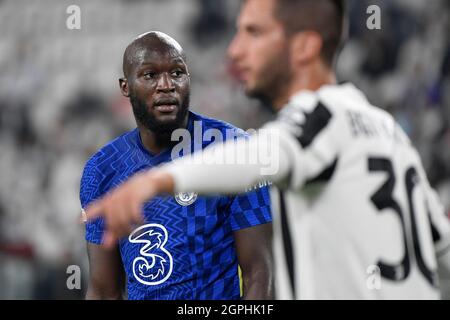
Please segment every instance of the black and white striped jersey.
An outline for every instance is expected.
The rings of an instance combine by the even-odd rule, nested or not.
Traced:
[[[239,191],[259,181],[270,180],[278,186],[271,191],[274,231],[274,253],[276,269],[276,291],[278,299],[436,299],[440,297],[440,285],[448,286],[450,275],[450,225],[442,206],[429,184],[418,154],[406,135],[390,115],[369,103],[362,92],[350,84],[325,86],[315,92],[303,91],[294,96],[278,115],[276,120],[264,126],[260,132],[247,141],[217,145],[201,154],[175,162],[166,168],[174,177],[177,190],[186,190],[207,193]],[[222,159],[231,154],[250,155],[247,160],[224,164]],[[256,162],[250,159],[253,154],[261,155]]]
[[[370,105],[362,93],[351,84],[339,86],[327,86],[316,92],[303,92],[294,97],[272,126],[289,133],[291,155],[290,172],[283,192],[272,190],[272,195],[275,226],[274,252],[277,264],[277,292],[279,298],[328,299],[428,299],[439,298],[438,262],[443,262],[444,273],[450,270],[450,229],[444,210],[427,180],[419,156],[406,135],[390,115],[380,109]]]

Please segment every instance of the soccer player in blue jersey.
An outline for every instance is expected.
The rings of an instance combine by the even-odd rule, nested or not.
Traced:
[[[236,34],[230,46],[229,55],[242,79],[247,94],[269,103],[277,113],[276,117],[248,140],[218,144],[190,157],[186,157],[135,176],[86,210],[87,219],[103,216],[109,223],[104,245],[111,245],[141,217],[141,204],[158,194],[188,189],[203,194],[214,192],[233,192],[269,178],[279,189],[272,189],[274,232],[274,260],[276,268],[276,293],[278,299],[351,299],[436,299],[449,296],[450,270],[450,225],[444,208],[429,184],[419,156],[411,142],[391,115],[370,104],[365,95],[352,84],[337,84],[334,66],[344,29],[345,13],[343,0],[244,0],[239,15]],[[255,154],[268,149],[270,161],[222,163],[227,154]]]
[[[121,239],[116,247],[111,249],[101,246],[103,240],[104,220],[98,219],[86,224],[86,236],[90,268],[89,284],[86,299],[122,299],[125,283],[129,299],[240,299],[238,263],[242,269],[243,299],[272,299],[271,220],[268,187],[261,187],[238,196],[225,196],[201,197],[188,192],[158,197],[144,205],[143,222],[128,236]],[[80,198],[83,209],[134,174],[172,160],[171,154],[175,145],[171,138],[175,129],[187,129],[191,134],[199,125],[203,132],[212,128],[224,135],[231,130],[242,136],[244,132],[224,122],[208,118],[189,111],[190,79],[184,51],[175,40],[160,32],[150,32],[136,38],[126,49],[123,62],[124,77],[119,81],[122,94],[130,99],[138,128],[119,137],[102,148],[87,161],[81,181]],[[206,147],[211,141],[202,141],[201,148]]]

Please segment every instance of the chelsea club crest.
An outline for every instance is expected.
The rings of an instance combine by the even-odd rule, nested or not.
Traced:
[[[188,206],[192,204],[197,200],[198,194],[194,192],[180,192],[176,194],[175,195],[175,199],[179,205],[180,204],[182,206]]]

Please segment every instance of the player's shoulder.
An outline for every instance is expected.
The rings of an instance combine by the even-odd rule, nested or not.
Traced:
[[[340,85],[326,85],[315,91],[309,90],[302,90],[292,96],[286,106],[278,113],[277,120],[283,123],[290,123],[294,122],[299,124],[309,120],[309,122],[315,123],[322,122],[328,122],[333,118],[342,114],[343,109],[341,108],[345,105],[345,101],[355,97],[348,97],[352,88],[345,87]]]
[[[377,106],[372,105],[363,91],[358,88],[352,83],[347,82],[339,85],[328,85],[323,87],[317,91],[317,99],[324,104],[335,113],[342,113],[346,114],[350,111],[354,110],[382,118],[392,122],[396,122],[393,116],[381,108]]]
[[[316,117],[323,118],[346,118],[348,114],[354,111],[374,117],[382,118],[393,123],[395,122],[394,117],[384,110],[371,104],[364,93],[352,83],[345,83],[337,85],[328,85],[322,86],[318,91],[302,91],[293,96],[288,104],[280,113],[284,118],[295,117],[296,112],[308,115],[314,113]]]
[[[124,152],[128,152],[133,149],[136,143],[137,129],[136,129],[126,132],[112,140],[107,143],[97,150],[86,162],[85,169],[92,168],[98,168],[106,159],[109,162],[120,156],[123,156]]]
[[[393,116],[387,112],[371,104],[363,92],[351,83],[346,83],[337,85],[326,85],[315,91],[300,91],[291,98],[289,102],[278,114],[276,120],[271,123],[266,127],[284,128],[288,131],[292,132],[297,136],[301,135],[310,137],[317,136],[319,132],[326,131],[333,135],[337,133],[342,137],[343,134],[350,132],[349,128],[356,122],[361,125],[369,123],[381,123],[391,132],[398,131],[399,135],[404,139],[402,131],[397,124]]]
[[[340,114],[345,123],[353,122],[370,123],[375,124],[387,132],[388,136],[405,145],[411,146],[410,139],[392,114],[380,107],[372,104],[363,92],[351,83],[347,83],[339,86],[326,86],[318,92],[319,99],[336,114]]]
[[[238,136],[247,136],[247,134],[244,130],[225,121],[214,118],[208,117],[199,113],[191,112],[192,118],[193,116],[194,121],[198,121],[202,122],[202,126],[204,131],[210,129],[215,129],[221,131],[224,135],[228,132],[233,133]]]
[[[266,128],[277,127],[283,127],[289,131],[293,130],[298,132],[299,128],[309,128],[314,131],[327,127],[330,123],[336,119],[336,113],[338,116],[341,112],[337,108],[336,104],[332,102],[333,98],[330,97],[335,94],[337,89],[336,86],[326,86],[326,88],[322,88],[316,91],[304,90],[300,91],[292,96],[288,102],[277,115],[276,119],[267,125]]]

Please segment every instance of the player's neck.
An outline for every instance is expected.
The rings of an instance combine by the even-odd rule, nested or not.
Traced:
[[[316,91],[325,85],[332,85],[337,84],[336,76],[333,70],[326,67],[321,64],[316,65],[312,66],[305,70],[302,70],[294,74],[290,85],[284,94],[277,97],[273,100],[272,105],[275,112],[280,111],[290,100],[293,96],[302,91]]]
[[[160,133],[154,132],[146,128],[142,125],[138,123],[138,128],[140,133],[141,141],[145,149],[151,153],[155,155],[159,154],[164,151],[173,146],[174,142],[171,140],[172,132]],[[188,115],[185,120],[180,128],[187,128],[188,120]]]

